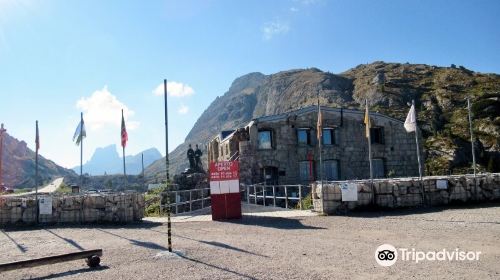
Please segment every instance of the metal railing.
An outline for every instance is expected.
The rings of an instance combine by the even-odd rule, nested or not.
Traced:
[[[272,200],[272,206],[277,207],[277,200],[284,200],[284,204],[285,208],[289,208],[290,201],[298,201],[295,203],[299,205],[300,210],[302,210],[302,201],[304,197],[303,191],[309,192],[310,186],[302,185],[266,185],[257,184],[253,185],[245,185],[246,200],[248,204],[251,204],[252,198],[255,205],[259,205],[257,200],[262,199],[262,206],[266,206],[266,200]],[[290,194],[293,194],[292,190],[295,190],[296,192],[294,196],[290,196]]]
[[[200,189],[181,190],[162,192],[161,196],[169,195],[172,199],[173,196],[175,202],[169,204],[171,208],[175,209],[175,214],[179,214],[179,206],[189,205],[189,211],[183,211],[180,213],[185,213],[206,208],[212,204],[210,202],[206,202],[206,200],[211,200],[210,193],[210,188],[202,188]],[[160,206],[160,210],[162,214],[164,210],[169,206],[167,204],[163,204],[163,199],[161,199]],[[193,204],[201,201],[201,208],[195,209],[193,211]],[[193,193],[200,194],[198,197],[193,199]]]

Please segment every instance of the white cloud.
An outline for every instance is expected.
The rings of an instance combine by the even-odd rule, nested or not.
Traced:
[[[170,81],[172,82],[167,82],[167,92],[169,96],[177,97],[181,97],[190,96],[194,94],[194,92],[193,88],[186,84],[180,83],[181,82]],[[156,87],[153,91],[153,94],[157,96],[163,96],[164,94],[164,84],[162,83]]]
[[[129,118],[136,114],[123,103],[116,98],[116,96],[112,95],[105,85],[101,90],[97,90],[88,97],[83,97],[77,102],[76,107],[84,112],[84,119],[86,126],[92,130],[97,130],[106,126],[120,127],[121,123],[121,110],[123,109],[127,130],[134,130],[139,126],[139,122],[135,121],[129,121]]]
[[[299,10],[299,9],[295,7],[291,7],[290,10],[292,12],[298,12]]]
[[[178,108],[178,113],[181,114],[187,114],[189,111],[189,107],[183,104],[182,103],[179,109]]]
[[[269,22],[265,24],[262,30],[264,39],[268,40],[272,39],[275,35],[286,34],[289,30],[290,28],[288,23],[280,21],[281,20],[274,20],[276,21]]]

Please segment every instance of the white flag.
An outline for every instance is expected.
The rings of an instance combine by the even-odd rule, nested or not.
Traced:
[[[85,136],[86,138],[85,124],[84,126],[83,118],[76,129],[76,130],[73,137],[73,141],[77,140],[76,141],[76,144],[79,145],[81,141]]]
[[[407,132],[412,132],[416,130],[416,117],[414,105],[412,103],[412,105],[408,114],[405,121],[404,126]]]

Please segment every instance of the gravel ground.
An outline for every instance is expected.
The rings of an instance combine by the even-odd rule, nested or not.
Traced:
[[[82,260],[0,273],[0,279],[55,279],[59,278],[78,279],[343,279],[399,279],[403,278],[428,279],[500,279],[500,203],[471,208],[412,210],[387,212],[353,213],[348,216],[279,217],[247,216],[240,221],[230,222],[186,222],[173,224],[173,245],[178,254],[173,256],[165,253],[167,242],[167,225],[149,222],[121,227],[116,226],[64,227],[40,229],[6,230],[0,233],[0,262],[5,262],[87,249],[103,248],[104,254],[100,269],[89,269]],[[380,267],[374,259],[375,249],[383,243],[424,251],[454,250],[481,251],[480,261],[424,261],[419,263],[399,261],[391,267]]]

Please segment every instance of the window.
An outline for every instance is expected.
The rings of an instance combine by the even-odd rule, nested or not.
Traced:
[[[310,181],[314,180],[312,173],[313,165],[312,167],[313,162],[307,161],[300,161],[299,164],[299,172],[300,180],[303,181]]]
[[[372,127],[374,128],[370,128],[370,132],[371,142],[373,144],[375,143],[380,144],[384,144],[385,142],[384,137],[385,139],[384,132],[384,128],[382,127]]]
[[[338,161],[336,160],[325,160],[323,163],[323,178],[328,181],[334,181],[339,180],[339,174]]]
[[[322,134],[322,144],[325,145],[332,145],[337,144],[337,138],[336,136],[337,132],[338,131],[332,128],[324,128]]]
[[[299,145],[306,145],[310,144],[310,129],[306,128],[301,128],[297,129],[297,140]]]
[[[263,131],[259,131],[258,134],[258,148],[261,149],[271,149],[272,147],[272,132],[269,130],[265,130]]]
[[[376,178],[384,178],[385,176],[385,170],[384,163],[383,159],[372,159],[373,177]]]

